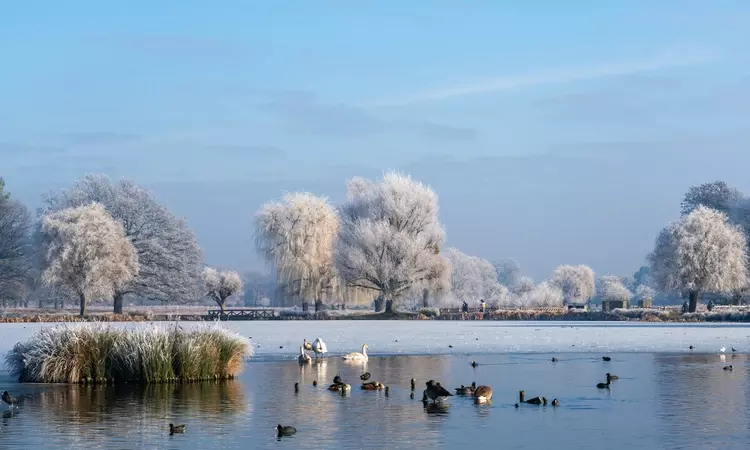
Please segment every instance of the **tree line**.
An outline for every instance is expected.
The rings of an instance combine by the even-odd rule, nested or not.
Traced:
[[[78,303],[82,315],[91,301],[112,301],[114,313],[121,313],[125,298],[137,298],[169,303],[191,303],[210,298],[223,308],[231,299],[277,297],[278,303],[300,305],[306,310],[311,302],[317,312],[324,305],[374,305],[375,311],[393,311],[396,306],[418,307],[486,303],[493,307],[545,307],[593,300],[650,300],[661,295],[685,296],[694,312],[702,292],[724,293],[737,300],[747,293],[747,237],[750,230],[750,200],[720,181],[689,188],[681,204],[682,218],[661,230],[647,261],[632,277],[598,276],[587,265],[560,265],[548,278],[538,283],[522,275],[518,263],[510,258],[491,262],[444,246],[446,232],[439,218],[438,196],[430,187],[399,172],[390,172],[375,181],[357,177],[348,181],[346,199],[336,206],[325,197],[308,192],[289,193],[262,206],[254,215],[253,230],[256,251],[265,260],[272,275],[240,276],[239,272],[205,267],[200,246],[184,219],[175,216],[149,192],[129,179],[113,181],[103,175],[88,175],[74,182],[70,188],[47,192],[35,217],[11,195],[0,177],[0,298],[1,302]]]

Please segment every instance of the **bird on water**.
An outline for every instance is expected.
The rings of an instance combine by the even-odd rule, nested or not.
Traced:
[[[2,395],[2,401],[9,405],[9,409],[16,405],[18,401],[17,397],[12,396],[6,391],[4,391]]]
[[[440,385],[440,383],[434,380],[430,380],[425,383],[427,387],[425,392],[429,398],[435,402],[439,399],[453,395]]]
[[[366,372],[360,376],[361,381],[362,380],[365,381],[369,380],[371,376],[370,372]]]
[[[278,437],[286,436],[290,436],[296,433],[296,428],[289,426],[283,426],[279,423],[276,428]]]
[[[169,426],[170,431],[170,435],[185,433],[186,429],[186,425],[185,424],[179,425],[175,425],[172,423],[170,423]]]

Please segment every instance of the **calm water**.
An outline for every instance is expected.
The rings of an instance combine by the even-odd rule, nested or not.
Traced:
[[[0,448],[167,448],[171,449],[240,448],[466,448],[544,449],[548,448],[609,449],[746,449],[750,447],[750,420],[747,355],[706,355],[635,353],[611,354],[612,362],[601,361],[601,354],[554,354],[560,361],[553,364],[547,354],[407,356],[372,357],[365,369],[392,389],[389,398],[381,391],[360,391],[358,385],[364,365],[347,363],[334,356],[303,368],[290,359],[260,358],[248,363],[245,374],[230,383],[183,386],[155,386],[142,390],[50,385],[19,385],[5,375],[0,380],[0,390],[8,390],[24,399],[16,413],[5,412],[0,419]],[[438,415],[424,410],[420,399],[425,380],[434,378],[450,388],[474,381],[494,387],[493,404],[479,407],[466,398],[451,397],[448,410]],[[538,395],[561,400],[561,407],[524,405],[514,409],[519,389],[525,389],[528,398]],[[354,389],[346,398],[324,388],[338,372]],[[297,435],[277,440],[273,427],[278,423],[297,427]],[[608,371],[621,377],[609,390],[598,390],[595,386]],[[187,423],[187,434],[168,436],[168,422]],[[416,399],[410,400],[409,379],[418,378]],[[293,383],[300,381],[301,393],[294,394]],[[734,366],[732,373],[721,369],[727,363]],[[476,359],[481,365],[472,369],[470,359]]]

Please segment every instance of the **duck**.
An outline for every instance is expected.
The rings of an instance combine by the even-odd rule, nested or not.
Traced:
[[[339,383],[334,383],[328,386],[330,387],[326,388],[330,391],[340,391],[346,383],[341,382]]]
[[[475,368],[479,365],[478,364],[476,361],[472,361],[471,366]]]
[[[476,386],[476,382],[471,382],[473,383],[469,386],[465,386],[463,385],[462,384],[460,388],[456,388],[455,391],[457,395],[471,395],[475,392]]]
[[[727,365],[729,366],[725,366],[724,365],[723,370],[728,371],[733,371],[733,365]]]
[[[737,352],[738,351],[733,345],[731,348],[732,353],[733,352]]]
[[[344,396],[348,393],[351,392],[351,385],[344,383],[340,385],[340,391],[342,396]]]
[[[9,394],[7,390],[2,393],[2,401],[9,405],[9,409],[16,405],[18,402],[18,398]]]
[[[301,346],[300,349],[300,354],[298,357],[298,362],[301,364],[305,364],[311,362],[311,358],[309,354],[305,352],[304,347],[305,346]]]
[[[380,390],[384,388],[385,387],[382,383],[375,381],[371,381],[373,382],[362,383],[361,388],[363,390]]]
[[[319,337],[313,342],[312,347],[312,349],[316,355],[316,358],[320,355],[327,353],[327,347],[320,337]]]
[[[425,391],[430,399],[434,402],[439,399],[453,395],[444,388],[440,383],[434,380],[430,380],[426,382],[427,389]]]
[[[296,433],[296,428],[289,426],[283,426],[279,423],[276,428],[278,437],[286,436],[290,436]]]
[[[342,357],[343,360],[354,361],[364,361],[364,362],[368,361],[367,351],[368,347],[368,344],[363,344],[361,352],[353,352],[343,356]]]
[[[389,397],[390,389],[390,387],[389,386],[385,386],[385,388],[384,393],[386,397]]]
[[[172,423],[170,423],[169,426],[170,431],[170,435],[181,433],[185,433],[186,429],[186,425],[185,424],[179,425],[175,425]]]
[[[616,375],[612,375],[608,373],[606,375],[608,378],[609,379],[613,381],[616,380],[617,380],[620,378]]]
[[[598,383],[596,388],[603,389],[607,388],[606,389],[610,388],[611,381],[612,379],[610,374],[608,372],[607,376],[607,380],[606,383]]]
[[[725,353],[726,351],[726,349],[723,345],[719,350],[720,353]]]
[[[552,406],[555,407],[559,406],[560,404],[560,403],[555,397],[551,403]]]
[[[550,360],[553,362],[557,362],[559,360],[555,357],[554,357]]]
[[[299,382],[296,382],[295,381],[294,386],[295,393],[299,393]]]
[[[370,372],[366,372],[360,376],[361,381],[362,380],[365,381],[369,380],[371,376]]]
[[[341,384],[342,380],[340,376],[340,374],[336,374],[338,375],[334,376],[333,381],[334,384]]]
[[[546,405],[547,401],[546,397],[535,397],[526,401],[527,404],[542,405]]]
[[[317,380],[314,380],[312,384],[313,384],[314,387],[317,387],[318,383],[317,384]]]
[[[602,359],[604,361],[611,361],[611,358],[608,356],[603,356]]]
[[[410,382],[411,386],[411,389],[413,392],[416,388],[416,380],[415,378],[411,378]]]
[[[474,398],[476,403],[485,403],[491,400],[492,396],[492,391],[491,387],[485,385],[477,386],[473,393]]]

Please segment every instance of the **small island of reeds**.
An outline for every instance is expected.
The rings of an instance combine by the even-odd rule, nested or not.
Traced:
[[[181,326],[158,325],[142,325],[131,328],[116,327],[110,324],[88,324],[62,325],[41,329],[26,341],[17,343],[6,356],[6,364],[12,375],[17,376],[20,382],[117,384],[126,383],[179,383],[209,380],[222,380],[231,379],[243,371],[246,357],[252,356],[252,351],[248,338],[215,325],[202,325],[185,331]]]

